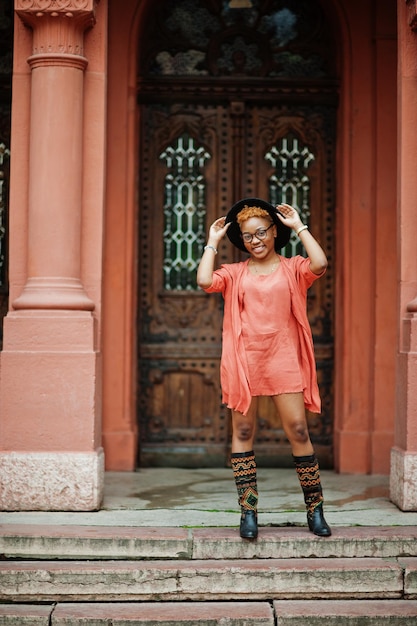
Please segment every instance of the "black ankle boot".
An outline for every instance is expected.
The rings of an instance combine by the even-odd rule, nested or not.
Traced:
[[[245,509],[242,507],[241,511],[240,532],[240,537],[248,539],[256,539],[258,535],[257,517],[257,513],[255,510]]]
[[[318,536],[325,537],[331,536],[331,530],[326,521],[324,517],[323,509],[323,505],[321,501],[312,511],[307,511],[307,519],[309,528],[311,532]]]

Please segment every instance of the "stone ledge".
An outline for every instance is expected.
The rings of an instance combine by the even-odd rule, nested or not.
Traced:
[[[417,558],[400,558],[399,562],[404,569],[404,596],[409,599],[417,599]]]
[[[417,622],[417,602],[402,600],[380,600],[376,601],[370,600],[354,600],[350,601],[340,600],[327,601],[320,600],[318,601],[277,601],[273,602],[274,611],[278,618],[278,626],[323,626],[323,622],[328,626],[357,626],[358,622],[362,626],[414,626]]]
[[[3,626],[51,626],[50,618],[54,605],[38,605],[0,604],[0,624]]]
[[[403,566],[394,561],[373,558],[337,559],[285,559],[217,561],[67,561],[63,562],[15,561],[0,561],[0,600],[4,602],[97,601],[178,601],[299,599],[334,599],[355,598],[374,599],[401,598],[403,594]]]
[[[198,560],[215,559],[266,559],[328,557],[346,558],[369,557],[388,558],[417,556],[417,532],[415,527],[360,527],[334,528],[331,538],[317,538],[307,530],[293,527],[277,528],[261,527],[257,541],[247,541],[240,538],[237,528],[188,529],[172,527],[93,526],[63,525],[0,524],[0,553],[8,558],[65,559],[81,560],[86,559],[103,560],[114,559],[193,559]]]
[[[267,602],[216,602],[116,603],[81,603],[77,604],[63,603],[52,605],[0,605],[0,623],[6,626],[79,626],[92,622],[96,626],[108,626],[110,620],[114,626],[213,626],[227,622],[228,626],[275,626],[274,616],[280,626],[322,626],[324,622],[329,626],[356,626],[359,619],[362,626],[414,626],[417,622],[417,601],[399,600],[277,600],[272,603]]]
[[[213,626],[224,623],[228,626],[242,626],[248,624],[252,626],[274,626],[274,619],[271,605],[267,603],[234,602],[224,603],[189,603],[180,602],[176,603],[144,603],[139,605],[134,603],[118,605],[99,604],[95,605],[87,604],[80,605],[58,604],[53,616],[52,626],[73,626],[86,622],[81,619],[94,619],[94,624],[109,625],[109,620],[116,625],[123,624],[158,625],[205,626]]]

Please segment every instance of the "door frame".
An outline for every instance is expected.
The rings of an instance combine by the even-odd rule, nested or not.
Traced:
[[[378,397],[378,406],[395,415],[395,397],[390,386],[379,380],[375,389],[363,374],[362,365],[374,363],[372,314],[375,289],[372,272],[363,273],[361,264],[352,266],[352,257],[360,258],[362,250],[370,246],[374,249],[377,236],[389,238],[396,228],[395,212],[385,213],[383,222],[376,221],[373,209],[365,221],[361,221],[357,206],[375,207],[375,181],[363,176],[365,160],[372,163],[375,151],[373,84],[369,80],[372,56],[363,43],[373,38],[373,23],[368,19],[366,2],[358,6],[336,0],[324,0],[323,5],[337,33],[340,74],[340,104],[338,110],[337,190],[335,231],[337,239],[335,310],[336,343],[335,348],[335,468],[340,471],[369,472],[375,466],[369,453],[372,431],[380,429],[381,462],[376,466],[389,470],[390,428],[379,424],[373,398]],[[136,466],[137,433],[136,416],[135,326],[137,302],[136,289],[137,282],[136,267],[137,249],[136,230],[137,216],[141,208],[137,198],[138,144],[138,121],[135,103],[138,47],[142,30],[146,27],[146,10],[153,3],[149,0],[127,0],[121,5],[109,0],[108,106],[106,216],[103,299],[103,442],[106,454],[106,468],[117,470],[133,470]],[[381,91],[384,95],[384,110],[396,109],[395,68],[384,60],[383,52],[397,43],[392,39],[387,41],[377,59],[381,64]],[[396,335],[396,308],[388,301],[398,285],[392,275],[385,277],[380,274],[380,294],[385,293],[385,312]],[[386,171],[395,159],[396,147],[395,133],[384,136],[380,127],[377,132],[381,154],[386,154]],[[384,178],[384,195],[379,205],[388,208],[396,205],[395,175]],[[384,372],[390,372],[387,381],[395,380],[395,359],[381,353],[374,365],[385,360]],[[352,327],[352,312],[360,312],[358,326]],[[365,100],[370,106],[358,108],[358,104]],[[395,351],[396,340],[394,336],[392,343]],[[377,7],[382,13],[388,9]],[[123,119],[123,133],[119,122]]]

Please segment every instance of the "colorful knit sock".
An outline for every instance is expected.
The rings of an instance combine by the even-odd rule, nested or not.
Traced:
[[[238,495],[238,502],[243,509],[256,511],[258,499],[257,480],[257,469],[254,451],[239,453],[231,453],[231,462]]]
[[[318,505],[323,501],[323,497],[318,460],[315,454],[299,457],[293,456],[294,461],[300,484],[302,489],[307,510],[307,512],[311,514]]]

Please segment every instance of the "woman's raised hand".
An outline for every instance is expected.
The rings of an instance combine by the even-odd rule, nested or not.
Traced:
[[[213,281],[214,261],[219,242],[224,236],[231,223],[225,224],[226,217],[220,217],[214,221],[210,227],[207,244],[204,248],[204,252],[198,267],[197,274],[197,284],[204,289],[210,287]]]
[[[310,268],[313,273],[320,275],[324,272],[328,264],[325,252],[320,245],[308,230],[304,227],[297,210],[288,204],[281,204],[276,206],[278,217],[282,223],[295,230],[300,238],[310,260]]]
[[[291,228],[296,230],[298,228],[303,225],[300,217],[297,210],[289,204],[280,204],[276,206],[278,217],[282,223]]]
[[[211,226],[210,226],[208,239],[209,243],[215,244],[219,243],[221,239],[225,236],[226,232],[230,225],[230,222],[225,224],[226,217],[223,216],[215,220]]]

